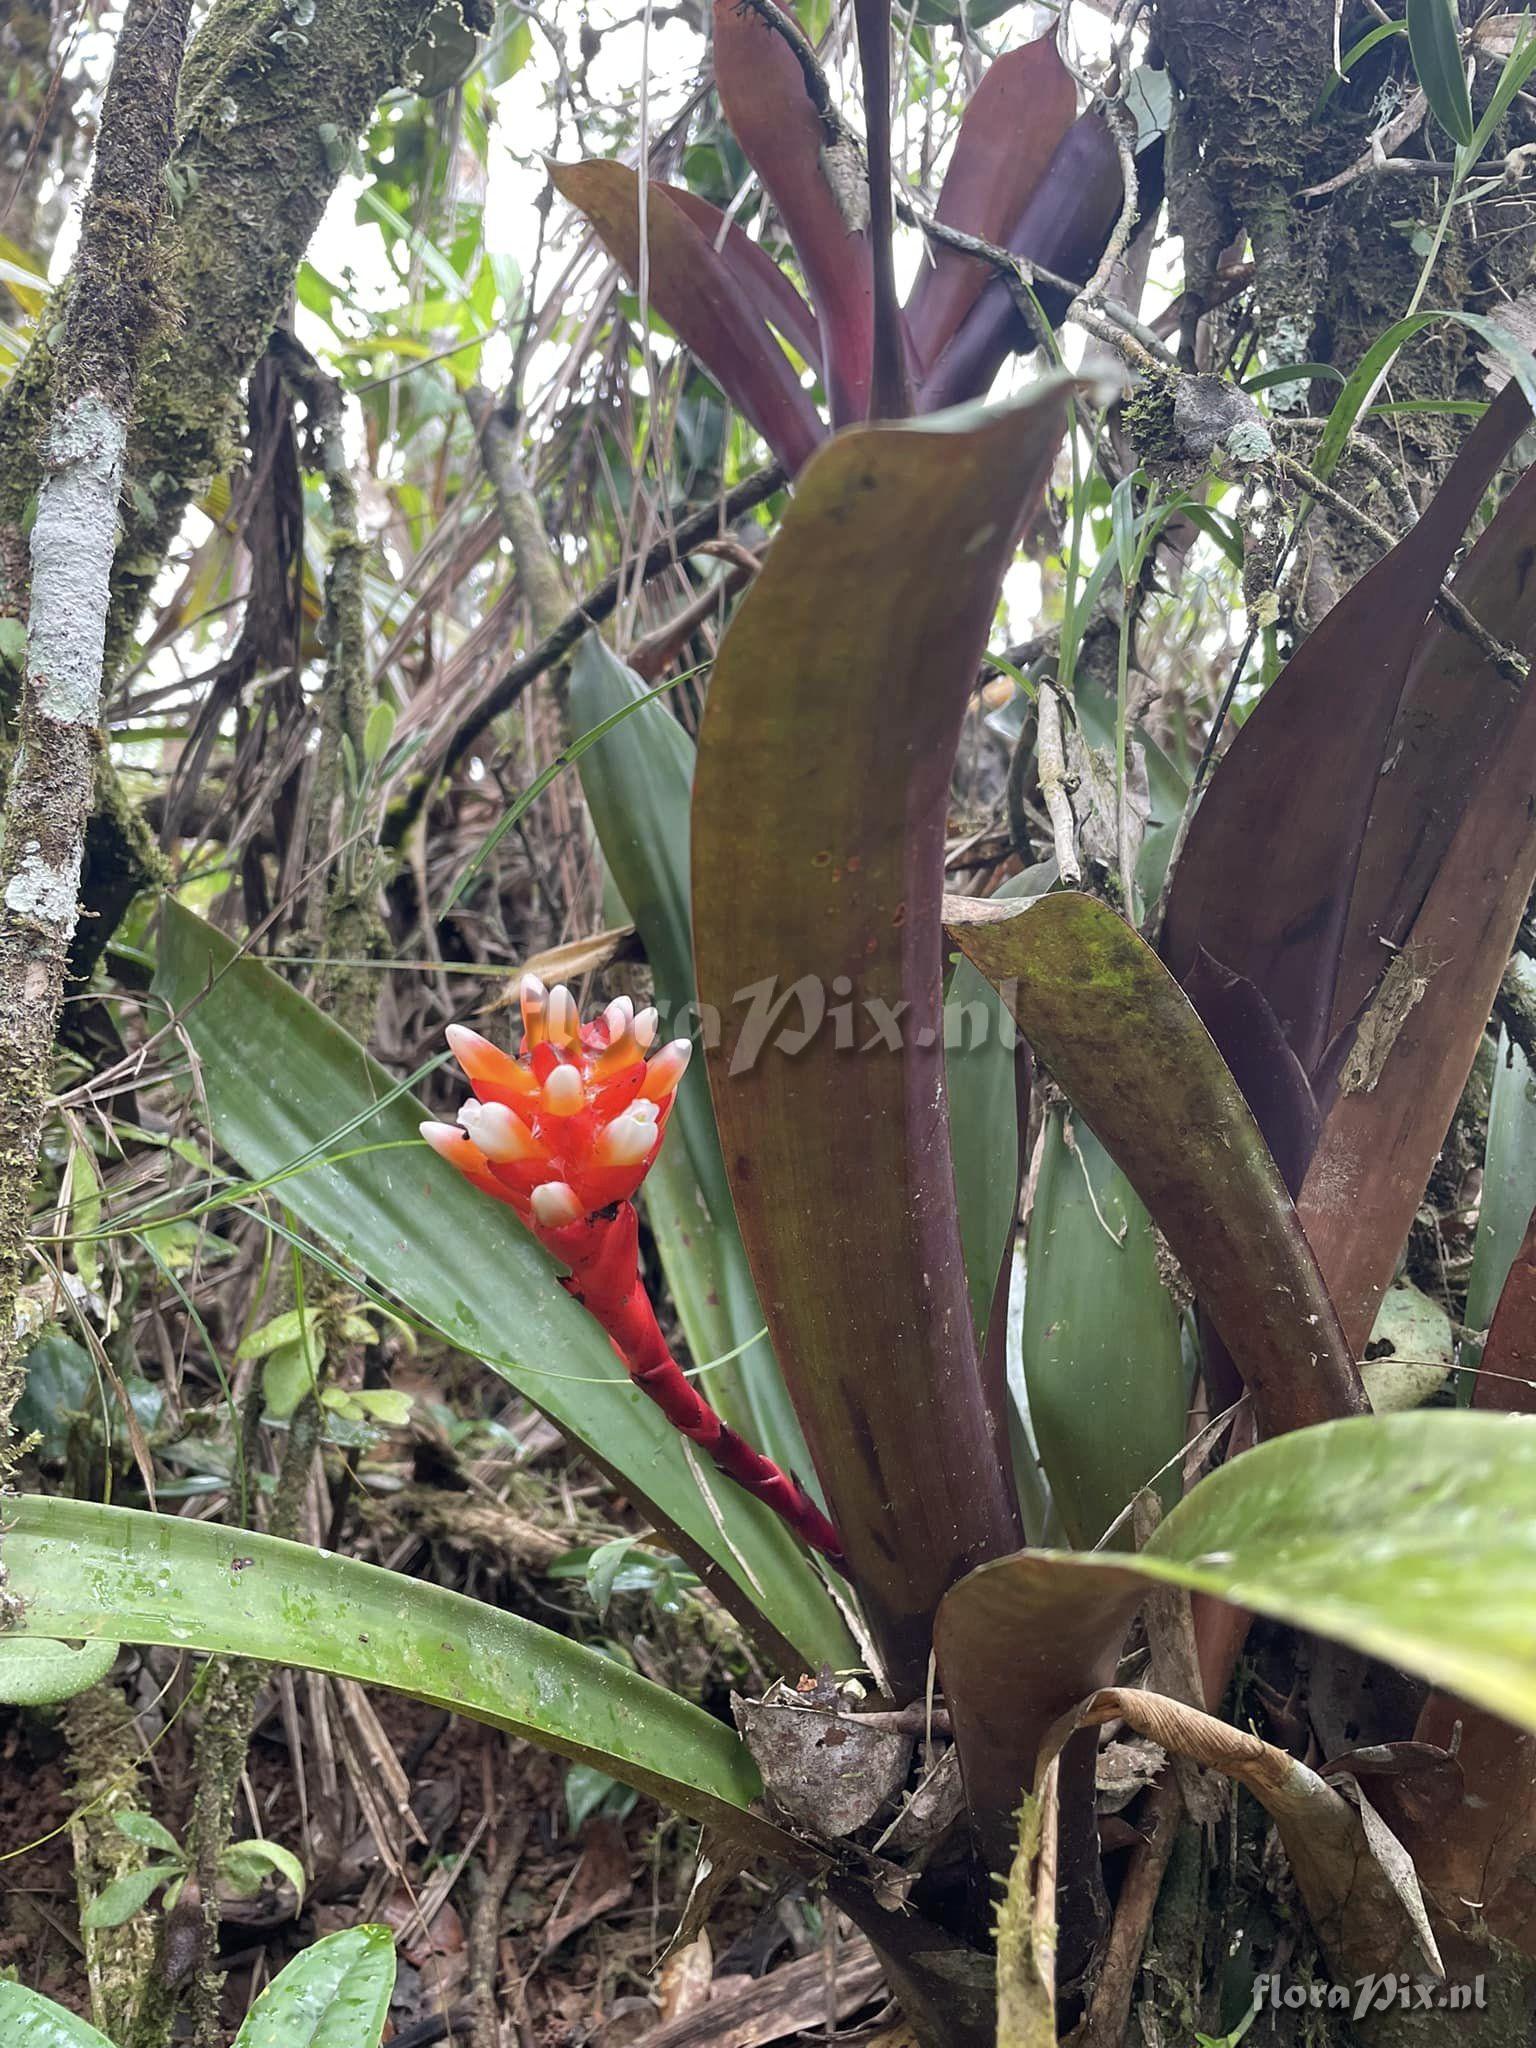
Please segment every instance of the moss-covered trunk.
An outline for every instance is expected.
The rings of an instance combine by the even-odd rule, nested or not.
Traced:
[[[382,94],[403,79],[432,0],[220,0],[192,44],[182,81],[178,142],[167,180],[171,204],[153,244],[152,277],[171,318],[165,340],[146,367],[128,459],[107,641],[107,682],[119,671],[137,620],[189,504],[234,454],[240,392],[288,298],[299,264],[360,131]],[[27,618],[26,531],[42,478],[40,439],[53,402],[58,324],[46,324],[0,399],[0,621]],[[95,818],[84,886],[89,944],[71,962],[77,973],[87,969],[132,895],[155,875],[150,850],[108,773]],[[20,668],[14,636],[0,635],[0,721],[12,725],[19,701]],[[62,288],[66,313],[74,286]]]

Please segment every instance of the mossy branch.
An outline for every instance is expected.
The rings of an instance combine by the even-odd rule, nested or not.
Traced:
[[[190,0],[130,0],[103,109],[94,176],[83,214],[80,247],[57,352],[42,459],[45,466],[31,537],[31,594],[19,748],[11,774],[0,854],[0,1394],[0,1440],[21,1389],[17,1303],[27,1263],[27,1232],[66,965],[76,928],[87,820],[93,800],[109,590],[129,419],[144,353],[159,319],[152,250],[165,198],[164,176],[174,139],[176,99]]]

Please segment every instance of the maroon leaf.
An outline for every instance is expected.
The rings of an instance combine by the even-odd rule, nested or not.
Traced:
[[[841,190],[835,190],[823,150],[828,137],[808,95],[799,65],[783,38],[736,0],[714,0],[714,65],[717,90],[726,120],[781,215],[793,241],[816,311],[825,350],[824,374],[834,427],[865,419],[868,410],[873,340],[873,269],[870,236],[862,225],[849,227],[868,208],[863,166],[848,157],[832,166]]]
[[[1333,1030],[1341,1030],[1356,1017],[1380,974],[1384,946],[1400,944],[1421,903],[1467,803],[1488,773],[1519,692],[1455,625],[1435,614],[1416,652],[1383,753],[1389,767],[1377,784],[1350,910],[1333,1013]],[[1524,647],[1536,629],[1536,576],[1532,576],[1532,536],[1536,531],[1536,475],[1533,469],[1515,487],[1456,575],[1454,589],[1473,615],[1508,643]]]
[[[1477,1408],[1506,1413],[1536,1414],[1536,1215],[1534,1215],[1506,1278],[1485,1342],[1474,1386],[1473,1405]]]
[[[1316,1081],[1331,1034],[1334,994],[1356,872],[1388,735],[1435,592],[1487,484],[1529,415],[1513,383],[1468,437],[1436,498],[1411,532],[1336,605],[1287,666],[1233,741],[1193,821],[1171,890],[1162,940],[1163,956],[1178,979],[1187,977],[1201,947],[1223,967],[1250,980],[1270,1003],[1303,1069]]]
[[[1014,253],[1082,283],[1092,274],[1122,207],[1123,183],[1115,142],[1101,116],[1088,113],[1072,124],[1004,245]],[[977,261],[983,287],[956,330],[924,372],[919,397],[921,411],[937,410],[985,394],[1009,353],[1034,349],[1038,342],[1018,312],[1005,281],[989,274]],[[1042,283],[1035,292],[1048,319],[1060,320],[1070,296]],[[956,263],[973,262],[955,252]]]
[[[1007,1868],[1012,1815],[1032,1783],[1041,1747],[1058,1721],[1088,1695],[1113,1681],[1120,1648],[1131,1620],[1147,1592],[1147,1583],[1134,1571],[1095,1555],[1090,1570],[1075,1569],[1071,1558],[1024,1551],[979,1568],[951,1591],[941,1604],[935,1638],[938,1666],[962,1758],[968,1804],[979,1825],[983,1850],[993,1868]]]
[[[941,901],[945,817],[955,745],[1016,531],[1042,490],[1060,441],[1070,384],[1053,378],[1008,408],[851,432],[831,442],[806,469],[780,531],[719,652],[699,746],[692,835],[696,967],[704,1017],[722,1022],[709,1073],[738,1217],[771,1334],[893,1687],[907,1696],[923,1685],[937,1601],[963,1571],[1019,1541],[1000,1418],[985,1399],[957,1225],[944,1081]]]
[[[1328,1114],[1302,1193],[1299,1210],[1355,1352],[1363,1348],[1465,1085],[1536,877],[1536,835],[1530,822],[1536,791],[1536,690],[1526,688],[1476,798],[1468,807],[1406,939],[1398,970],[1424,981],[1423,994],[1397,1026],[1387,1023],[1377,1079],[1353,1092],[1341,1092]]]
[[[785,338],[810,366],[820,372],[822,340],[813,310],[766,250],[712,204],[682,187],[667,184],[663,188],[670,200],[687,215],[723,261],[754,311]]]
[[[1225,1057],[1293,1197],[1299,1193],[1321,1126],[1321,1116],[1311,1083],[1288,1043],[1270,1004],[1251,981],[1224,968],[1201,949],[1182,987]]]
[[[760,432],[788,471],[798,471],[823,436],[824,428],[786,353],[726,262],[665,187],[653,182],[648,191],[646,226],[649,252],[649,287],[652,304]],[[640,266],[639,180],[633,169],[612,161],[594,160],[550,168],[559,192],[584,214],[609,252],[631,278],[638,281]]]
[[[1018,228],[1027,205],[1048,174],[1053,154],[1074,122],[1077,90],[1049,35],[1003,55],[991,65],[966,107],[936,211],[940,222],[1004,247]],[[934,243],[908,303],[907,323],[918,364],[931,365],[989,281],[985,266],[957,251]]]

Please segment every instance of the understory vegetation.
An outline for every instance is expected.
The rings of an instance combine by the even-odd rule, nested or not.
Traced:
[[[850,2040],[881,2048],[1516,2048],[1536,2037],[1536,554],[1536,20],[1470,0],[640,0],[11,0],[0,58],[0,2048],[616,2048]]]

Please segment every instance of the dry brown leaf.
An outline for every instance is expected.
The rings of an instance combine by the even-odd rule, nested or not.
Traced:
[[[1337,1971],[1347,1977],[1413,1968],[1421,1955],[1437,1977],[1445,1975],[1412,1861],[1381,1816],[1373,1810],[1368,1825],[1357,1807],[1299,1759],[1249,1733],[1163,1695],[1129,1688],[1104,1688],[1094,1693],[1055,1725],[1042,1750],[1042,1759],[1052,1759],[1075,1730],[1119,1718],[1147,1739],[1238,1781],[1253,1793],[1274,1820],[1318,1940]]]
[[[614,1820],[598,1818],[588,1822],[583,1832],[584,1847],[571,1882],[543,1933],[543,1950],[547,1955],[576,1932],[627,1902],[634,1890],[630,1856],[621,1828]]]
[[[627,924],[603,930],[532,955],[524,962],[482,1014],[492,1014],[518,1004],[517,990],[523,974],[533,973],[550,983],[574,981],[588,974],[597,972],[618,960],[639,957],[636,928]]]
[[[672,1952],[660,1970],[657,1986],[660,2016],[664,2023],[685,2017],[709,2002],[713,1978],[713,1954],[708,1933],[701,1933],[689,1944]]]

